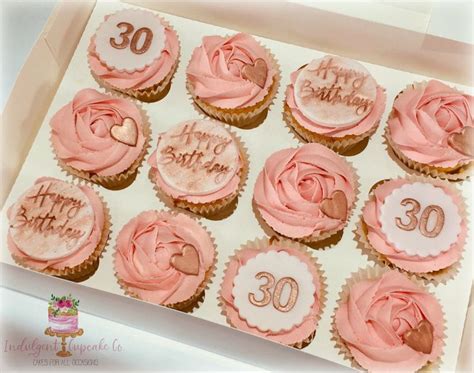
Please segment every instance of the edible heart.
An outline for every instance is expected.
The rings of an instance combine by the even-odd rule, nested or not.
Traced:
[[[449,135],[448,140],[448,144],[457,151],[467,156],[474,157],[474,127],[464,127],[460,133],[453,133]]]
[[[344,192],[340,190],[337,190],[332,193],[330,198],[326,198],[321,201],[320,207],[321,211],[327,216],[331,218],[336,219],[345,220],[347,217],[347,200]]]
[[[136,123],[133,118],[127,117],[123,119],[122,124],[114,124],[110,129],[110,133],[111,137],[120,142],[130,146],[136,146],[138,138],[138,128]]]
[[[263,59],[259,58],[255,60],[254,64],[245,64],[241,70],[241,74],[244,79],[251,81],[259,86],[260,88],[264,88],[267,76],[268,69],[266,63]]]
[[[193,245],[185,245],[181,254],[174,254],[171,258],[170,264],[176,269],[181,272],[190,275],[197,275],[199,272],[199,256],[197,251]]]
[[[432,350],[433,340],[433,327],[430,322],[426,320],[421,320],[418,324],[416,328],[406,331],[403,335],[403,339],[405,343],[410,347],[415,350],[426,354],[430,354]]]

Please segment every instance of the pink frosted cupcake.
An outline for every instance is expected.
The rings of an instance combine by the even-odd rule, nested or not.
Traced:
[[[431,181],[423,178],[401,178],[383,182],[372,191],[364,207],[358,232],[364,250],[369,256],[380,264],[386,264],[428,279],[439,281],[449,278],[456,272],[455,267],[461,258],[467,234],[467,225],[463,200],[457,191],[451,186],[445,182],[435,180]]]
[[[163,19],[154,13],[140,9],[124,9],[113,14],[107,15],[91,39],[88,51],[88,61],[92,74],[100,84],[107,88],[119,91],[143,101],[150,102],[158,100],[165,95],[170,85],[172,77],[177,68],[180,51],[180,46],[177,34],[171,26]]]
[[[122,229],[117,237],[115,259],[115,270],[119,283],[126,293],[134,297],[150,302],[181,310],[190,310],[197,304],[212,276],[216,254],[215,246],[209,234],[198,222],[183,214],[177,214],[166,212],[146,211],[131,219]]]
[[[378,271],[374,269],[368,269],[353,275],[343,288],[334,319],[335,335],[337,346],[344,353],[346,358],[352,360],[354,368],[362,368],[371,372],[414,372],[424,368],[430,371],[428,364],[438,363],[443,353],[445,323],[442,309],[437,299],[420,285],[396,271]]]
[[[238,197],[239,193],[245,182],[248,167],[245,151],[239,139],[221,123],[211,120],[189,120],[175,126],[159,136],[157,147],[148,160],[151,167],[150,178],[155,184],[160,197],[168,204],[187,209],[200,214],[207,215],[212,214],[231,204]]]
[[[284,110],[284,117],[287,123],[305,140],[309,142],[319,142],[337,151],[342,152],[370,137],[377,129],[385,108],[386,98],[384,88],[380,87],[367,69],[357,61],[337,56],[326,56],[312,61],[291,74],[291,83],[287,86]]]
[[[76,281],[80,281],[91,275],[97,268],[100,256],[107,242],[110,229],[110,220],[108,210],[105,204],[93,189],[88,186],[80,186],[49,177],[43,177],[36,180],[33,186],[26,191],[8,211],[9,229],[7,239],[8,247],[14,260],[21,265],[39,272]]]
[[[399,159],[409,168],[424,174],[455,180],[467,178],[474,163],[474,97],[463,93],[436,80],[431,80],[427,82],[415,83],[403,90],[395,99],[392,111],[389,117],[386,135],[389,145]]]
[[[204,37],[202,44],[194,50],[186,72],[187,76],[187,87],[195,102],[207,115],[236,126],[247,126],[267,110],[273,99],[278,88],[280,79],[278,66],[272,54],[255,40],[251,35],[240,33],[230,37],[212,36]]]
[[[248,242],[243,246],[232,256],[227,264],[220,292],[220,298],[221,306],[229,324],[238,329],[280,343],[298,348],[302,348],[308,345],[313,338],[324,307],[326,293],[323,273],[314,258],[312,258],[304,246],[288,240],[259,239],[252,242]]]
[[[331,236],[342,230],[346,226],[356,199],[356,194],[358,186],[357,177],[352,167],[345,159],[323,145],[312,143],[300,147],[281,150],[271,155],[266,161],[263,169],[259,175],[255,185],[253,198],[256,209],[265,222],[277,233],[286,237],[307,242],[314,242],[322,240]]]
[[[150,136],[150,130],[145,116],[137,106],[128,100],[103,94],[93,89],[83,89],[76,94],[72,101],[59,110],[51,120],[51,142],[59,164],[62,168],[70,174],[104,186],[111,189],[119,189],[129,185],[135,178],[139,167],[146,153]]]

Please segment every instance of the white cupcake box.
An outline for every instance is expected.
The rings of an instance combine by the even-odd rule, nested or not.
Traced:
[[[372,185],[379,180],[403,175],[403,171],[388,155],[382,141],[383,127],[395,95],[409,83],[433,77],[467,85],[472,64],[471,45],[426,33],[426,13],[408,28],[393,21],[406,18],[406,9],[392,9],[390,23],[376,23],[366,17],[337,14],[326,8],[309,6],[296,2],[247,4],[182,2],[152,3],[176,30],[182,44],[181,60],[168,95],[161,101],[142,105],[150,116],[154,146],[158,133],[181,121],[197,117],[185,88],[185,69],[193,49],[205,35],[230,34],[232,30],[217,25],[266,37],[257,37],[278,59],[282,72],[281,87],[265,121],[256,128],[248,130],[235,129],[251,153],[249,179],[234,213],[222,221],[200,219],[216,238],[218,259],[215,276],[202,304],[193,314],[186,314],[124,296],[113,275],[112,257],[115,239],[121,227],[132,217],[149,208],[163,209],[164,205],[156,197],[148,175],[149,166],[144,163],[136,180],[130,187],[120,191],[99,190],[111,208],[113,234],[97,272],[86,281],[78,284],[51,277],[18,267],[10,257],[6,243],[8,224],[5,211],[40,175],[69,179],[57,165],[49,143],[49,119],[80,89],[90,87],[102,90],[91,76],[86,59],[89,40],[105,15],[128,5],[120,2],[101,2],[97,3],[65,2],[57,6],[18,77],[3,113],[4,138],[1,155],[9,162],[2,169],[2,227],[1,264],[4,286],[45,299],[52,294],[71,293],[81,300],[81,310],[272,370],[283,369],[339,370],[350,365],[338,352],[331,340],[331,321],[340,288],[350,274],[369,263],[356,247],[353,231],[362,206]],[[323,51],[359,59],[387,91],[387,105],[381,125],[363,152],[347,158],[358,170],[361,185],[356,210],[337,245],[326,250],[313,252],[326,273],[328,298],[315,338],[304,350],[296,350],[229,328],[218,306],[217,294],[227,259],[240,244],[264,235],[254,216],[251,203],[254,182],[266,158],[276,150],[300,144],[289,132],[282,119],[283,99],[290,72],[313,59],[325,55]],[[445,310],[447,322],[446,344],[440,370],[461,370],[472,355],[466,347],[472,333],[469,318],[464,329],[472,282],[472,228],[459,273],[445,285],[430,286]],[[459,184],[465,198],[470,200],[471,181]],[[469,88],[458,84],[459,89],[473,93]]]

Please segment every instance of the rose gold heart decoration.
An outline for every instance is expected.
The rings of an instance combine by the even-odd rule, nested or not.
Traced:
[[[426,354],[430,354],[432,350],[433,340],[433,327],[430,322],[426,320],[423,320],[418,323],[417,327],[407,331],[403,335],[403,341],[410,347],[415,350]]]
[[[474,127],[464,127],[460,133],[453,133],[449,135],[448,139],[448,143],[452,148],[461,153],[467,156],[474,157]]]
[[[321,211],[327,216],[331,218],[336,219],[345,220],[347,217],[347,200],[344,192],[340,190],[337,190],[332,193],[330,198],[326,198],[321,201],[320,207]]]
[[[110,129],[110,133],[111,137],[117,141],[130,146],[136,146],[138,138],[138,127],[134,119],[126,116],[123,120],[121,124],[114,124]]]
[[[199,272],[199,255],[195,247],[191,245],[185,245],[181,254],[174,254],[171,258],[170,263],[172,267],[183,273],[190,275],[197,275]]]
[[[264,88],[268,72],[268,68],[266,63],[263,59],[259,58],[254,61],[254,64],[246,64],[242,67],[241,72],[241,76],[245,79],[251,81],[259,86],[260,88]]]

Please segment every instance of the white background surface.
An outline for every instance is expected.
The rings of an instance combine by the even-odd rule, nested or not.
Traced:
[[[183,370],[200,368],[204,370],[253,369],[250,366],[225,358],[127,327],[99,318],[81,313],[81,326],[86,330],[86,334],[81,338],[81,343],[96,343],[103,335],[108,340],[113,340],[117,335],[128,354],[101,355],[98,369],[143,369],[150,368],[168,370]],[[46,320],[46,302],[8,290],[2,289],[1,294],[2,306],[1,311],[2,327],[2,359],[5,364],[4,368],[31,368],[31,360],[25,359],[23,354],[7,353],[3,352],[6,339],[12,342],[17,341],[20,335],[43,338],[42,334]],[[8,93],[23,62],[49,14],[53,3],[47,3],[33,6],[28,5],[28,12],[24,12],[18,5],[11,5],[12,13],[2,14],[2,28],[7,24],[10,28],[10,35],[17,35],[18,39],[10,38],[8,42],[18,40],[11,44],[5,42],[5,29],[2,30],[3,47],[9,46],[9,50],[15,51],[7,62],[3,56],[2,83],[2,107]],[[446,22],[439,23],[446,27]],[[447,27],[448,30],[459,29]],[[14,11],[20,8],[21,12]],[[141,345],[141,341],[147,342]],[[93,359],[98,355],[94,354]]]

